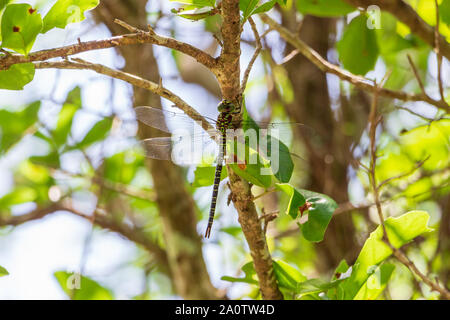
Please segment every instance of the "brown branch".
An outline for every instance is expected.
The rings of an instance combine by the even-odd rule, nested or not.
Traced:
[[[349,82],[357,87],[370,92],[374,92],[374,86],[371,80],[355,75],[327,61],[317,52],[300,39],[293,33],[282,26],[265,14],[261,14],[260,16],[263,22],[267,23],[272,28],[279,32],[280,36],[297,49],[303,55],[320,69],[321,71],[333,74],[337,76],[341,79]],[[404,101],[423,101],[442,109],[448,113],[450,110],[450,106],[445,101],[439,100],[435,100],[424,94],[413,94],[400,91],[396,91],[383,88],[379,88],[379,95],[401,100]]]
[[[280,299],[284,299],[279,289],[273,268],[273,262],[268,247],[261,220],[260,220],[252,199],[251,187],[249,183],[240,177],[227,165],[229,176],[233,202],[238,212],[238,220],[242,228],[244,235],[249,246],[255,269],[259,282],[260,289],[263,299],[269,300]],[[216,76],[219,82],[222,92],[223,99],[235,102],[236,104],[241,105],[240,64],[240,40],[241,30],[239,4],[239,0],[223,0],[221,9],[223,21],[222,30],[223,45],[221,54],[218,60],[219,64]]]
[[[139,228],[130,226],[124,223],[119,223],[112,217],[106,213],[101,209],[97,209],[94,216],[87,215],[77,210],[70,205],[65,205],[62,210],[68,211],[93,223],[103,228],[117,233],[129,240],[140,245],[154,257],[156,262],[161,266],[163,271],[167,273],[169,272],[169,265],[166,253],[157,243],[152,241],[150,237]]]
[[[56,202],[46,207],[40,207],[26,214],[19,215],[17,216],[5,217],[0,213],[0,226],[18,226],[24,223],[31,221],[37,220],[43,218],[48,215],[60,210],[64,210],[64,208],[60,202]]]
[[[13,64],[24,63],[39,61],[45,61],[53,58],[66,57],[83,52],[114,47],[148,43],[165,47],[176,50],[192,57],[208,68],[214,71],[217,63],[215,58],[203,51],[189,44],[171,38],[160,36],[151,30],[146,32],[141,32],[113,37],[106,39],[83,42],[79,41],[75,44],[51,49],[33,52],[26,56],[17,54],[5,55],[0,58],[0,70],[7,69]]]
[[[426,95],[427,95],[425,89],[425,88],[421,80],[417,70],[412,60],[410,55],[408,54],[407,53],[407,58],[410,65],[412,69],[416,79],[423,94]]]
[[[432,280],[421,272],[409,258],[404,254],[402,250],[393,246],[389,239],[384,221],[379,192],[379,188],[382,184],[377,187],[376,176],[376,164],[377,158],[376,151],[377,153],[376,138],[376,129],[380,121],[380,117],[377,116],[378,93],[379,93],[381,87],[375,83],[373,101],[369,118],[370,128],[369,126],[370,150],[370,162],[369,179],[374,195],[378,215],[383,232],[383,241],[389,246],[392,251],[394,256],[410,270],[414,274],[421,278],[431,289],[438,292],[446,299],[450,299],[450,292],[440,285]]]
[[[132,74],[110,68],[100,64],[95,64],[79,59],[74,59],[74,61],[69,61],[67,60],[55,62],[36,62],[34,66],[38,69],[56,68],[59,69],[76,69],[83,70],[81,69],[91,70],[101,74],[125,81],[137,87],[145,89],[150,91],[174,103],[179,108],[195,121],[201,122],[202,128],[206,130],[214,130],[214,127],[200,114],[197,111],[178,96],[169,90],[155,83]]]
[[[410,5],[402,0],[344,0],[355,7],[367,8],[372,5],[376,5],[382,10],[390,13],[407,26],[408,26],[411,31],[427,43],[433,48],[435,47],[435,32],[434,28],[425,22]],[[438,35],[438,42],[444,56],[450,60],[450,43],[448,43],[442,35]]]
[[[165,252],[158,244],[154,242],[140,229],[131,227],[123,223],[119,223],[111,217],[107,216],[104,211],[95,215],[95,220],[93,221],[92,216],[80,212],[73,208],[67,198],[60,201],[53,203],[45,207],[40,207],[26,214],[5,218],[0,215],[0,226],[18,226],[25,223],[43,218],[58,211],[65,211],[70,212],[100,226],[101,227],[110,230],[119,234],[125,238],[140,245],[155,257],[156,262],[160,265],[163,272],[170,273],[167,257]]]

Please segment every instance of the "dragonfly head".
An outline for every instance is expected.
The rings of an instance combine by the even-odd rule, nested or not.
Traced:
[[[233,112],[236,108],[234,104],[230,101],[226,100],[222,100],[217,107],[219,112]]]

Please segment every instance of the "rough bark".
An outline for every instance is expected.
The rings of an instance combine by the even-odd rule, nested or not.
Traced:
[[[158,205],[163,226],[166,248],[172,275],[172,280],[177,294],[186,299],[216,299],[220,297],[218,292],[211,283],[202,254],[202,243],[196,229],[197,219],[192,198],[185,188],[185,182],[180,169],[168,161],[149,160],[147,162],[152,176]],[[134,26],[145,29],[147,24],[145,7],[147,0],[122,1],[118,0],[103,1],[95,11],[95,17],[109,28],[113,34],[121,34],[124,30],[112,22],[116,17]],[[121,47],[120,52],[126,62],[125,71],[155,82],[159,81],[158,65],[153,54],[153,50],[151,45],[142,44],[138,46]],[[154,107],[161,107],[160,97],[142,89],[134,89],[134,105],[150,105]],[[138,134],[141,139],[159,134],[156,130],[146,126],[140,126]]]
[[[232,169],[228,166],[229,175],[233,202],[238,212],[239,217],[238,219],[249,247],[259,282],[262,298],[266,300],[283,299],[283,296],[279,290],[273,269],[273,264],[261,223],[252,200],[251,188],[248,182],[244,180],[232,171]],[[222,0],[222,11],[223,23],[222,27],[223,49],[218,61],[218,67],[215,73],[221,88],[223,99],[225,99],[240,104],[241,97],[240,74],[240,43],[241,31],[239,5],[239,0]]]

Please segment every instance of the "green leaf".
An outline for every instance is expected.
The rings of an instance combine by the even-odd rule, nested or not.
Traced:
[[[209,6],[211,7],[215,7],[215,0],[170,0],[170,2],[174,2],[189,5],[191,5],[198,8]]]
[[[282,191],[287,194],[290,198],[288,206],[286,210],[286,214],[288,214],[294,219],[296,219],[299,213],[299,208],[304,205],[306,200],[304,196],[300,193],[292,186],[289,184],[285,183],[283,184],[275,184],[275,187],[281,191]]]
[[[6,6],[6,5],[10,4],[8,3],[12,1],[10,0],[0,0],[0,11],[4,9]]]
[[[279,182],[289,182],[290,178],[291,178],[294,166],[289,149],[282,141],[270,135],[263,142],[259,141],[260,137],[257,133],[258,144],[262,143],[267,145],[267,157],[259,156],[261,158],[262,166],[259,166],[257,172],[260,173],[262,168],[270,166],[272,173]],[[245,131],[250,130],[254,130],[255,132],[259,132],[260,129],[256,122],[250,117],[246,110],[244,102],[243,115],[244,124],[243,129]],[[278,145],[277,150],[273,150],[272,144]],[[268,185],[264,185],[264,187],[270,186],[268,179],[269,175],[266,174]],[[270,161],[267,165],[263,160]],[[252,153],[257,152],[250,149]],[[272,161],[276,159],[276,162]]]
[[[447,24],[448,25],[450,25],[450,0],[443,0],[441,4],[439,6],[439,12],[441,21]]]
[[[216,167],[212,166],[197,166],[194,172],[194,180],[192,184],[193,187],[197,187],[208,186],[212,185],[214,183]],[[227,177],[228,175],[226,166],[225,165],[222,169],[221,176],[221,181]]]
[[[38,114],[40,107],[40,102],[38,101],[31,104],[22,110],[17,112],[13,112],[6,110],[0,110],[0,154],[5,153],[15,144],[19,142],[26,133],[28,129],[34,125],[38,120]]]
[[[306,202],[312,204],[308,211],[308,220],[304,224],[300,225],[304,238],[310,241],[314,242],[318,242],[322,241],[327,227],[332,217],[333,213],[338,206],[336,202],[328,196],[310,191],[301,189],[300,191],[306,199]]]
[[[300,13],[305,14],[313,15],[321,17],[338,17],[347,14],[356,10],[356,8],[350,5],[346,2],[341,0],[297,0],[297,9]]]
[[[337,286],[343,280],[335,280],[330,282],[324,281],[320,279],[311,279],[304,281],[297,284],[296,293],[302,295],[318,293],[326,291],[331,289]]]
[[[4,267],[0,266],[0,277],[9,275],[9,273]]]
[[[35,68],[33,63],[26,63],[22,64],[15,64],[9,67],[9,69],[4,70],[0,70],[0,89],[15,90],[22,90],[24,86],[33,80],[35,73]]]
[[[240,9],[243,13],[243,21],[245,22],[249,16],[250,16],[257,5],[259,1],[260,0],[240,0],[239,3],[239,7]]]
[[[38,195],[35,189],[31,187],[25,186],[17,186],[17,187],[12,190],[12,191],[1,198],[0,199],[0,208],[8,208],[14,205],[33,201],[36,199]]]
[[[56,127],[53,132],[53,136],[56,144],[59,146],[65,143],[71,130],[72,121],[75,114],[81,107],[81,91],[79,87],[75,87],[68,95],[64,104],[58,116],[58,119]]]
[[[29,159],[33,164],[42,165],[52,168],[59,168],[60,166],[60,157],[57,151],[55,150],[44,156],[31,156]]]
[[[269,136],[268,140],[269,160],[273,156],[272,143],[277,141],[278,147],[277,151],[278,163],[277,167],[274,163],[272,158],[271,165],[272,171],[277,171],[273,174],[280,182],[285,183],[289,182],[291,178],[294,168],[294,163],[293,163],[289,149],[284,143],[275,137]]]
[[[305,276],[298,270],[287,263],[281,260],[274,260],[273,265],[274,273],[280,287],[287,289],[294,292],[297,292],[298,284],[307,280],[306,276]]]
[[[248,148],[250,154],[255,154],[257,158],[257,163],[253,164],[247,162],[244,166],[234,163],[230,164],[230,166],[236,174],[255,185],[265,188],[269,188],[272,183],[272,176],[270,170],[269,164],[263,161],[263,159],[259,156],[255,150]]]
[[[277,2],[280,2],[277,0],[272,0],[267,2],[257,7],[256,8],[252,13],[252,15],[255,14],[263,13],[268,11],[272,9]]]
[[[352,276],[342,283],[345,294],[345,299],[353,299],[367,280],[374,268],[390,256],[392,251],[387,244],[386,245],[382,239],[384,233],[381,224],[370,235],[366,241],[353,267]],[[390,217],[384,221],[388,237],[395,248],[399,248],[423,233],[431,231],[427,226],[429,216],[427,212],[423,211],[412,211],[397,217]]]
[[[44,23],[42,33],[45,33],[50,30],[54,28],[65,28],[67,24],[83,21],[85,18],[84,14],[86,10],[90,10],[94,8],[99,4],[99,0],[58,0],[49,11],[44,18],[43,23]]]
[[[128,150],[109,157],[104,160],[104,175],[107,180],[128,184],[132,181],[143,162],[143,157],[139,155],[131,150]]]
[[[103,140],[108,134],[112,126],[113,120],[112,118],[104,118],[96,123],[89,131],[80,143],[77,144],[77,148],[81,148],[79,149],[85,148],[90,145],[96,142]]]
[[[352,20],[345,30],[341,40],[337,44],[337,50],[339,54],[339,59],[347,70],[355,74],[363,75],[374,68],[379,52],[375,29],[367,28],[367,17],[364,15],[360,15]]]
[[[354,300],[374,300],[382,293],[386,286],[395,268],[394,264],[387,264],[385,263],[379,267],[375,268],[374,272],[370,275],[365,283],[354,298]]]
[[[40,14],[28,4],[9,4],[5,9],[2,18],[1,25],[2,47],[14,50],[25,55],[31,50],[37,36],[40,32],[42,28],[42,20]]]
[[[172,11],[175,13],[179,16],[187,19],[197,21],[213,15],[215,14],[215,11],[213,11],[214,7],[200,7],[202,8],[197,8],[190,10],[184,10],[180,9],[179,11]]]
[[[333,276],[332,280],[336,279],[340,279],[343,273],[347,272],[349,268],[349,267],[345,259],[343,259],[339,264],[337,268],[336,268],[334,273]]]
[[[234,277],[226,276],[221,277],[221,280],[232,282],[248,283],[249,284],[258,285],[258,281],[256,280],[255,279],[256,272],[254,268],[253,262],[247,262],[242,268],[243,273],[244,272],[245,276],[242,278],[238,278]]]
[[[63,271],[58,271],[53,274],[66,294],[73,300],[112,300],[113,296],[110,290],[105,288],[99,284],[95,281],[85,276],[82,276],[75,273],[70,273]]]

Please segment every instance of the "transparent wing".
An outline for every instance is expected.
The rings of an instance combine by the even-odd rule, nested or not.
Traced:
[[[167,124],[171,126],[176,129],[181,128],[188,130],[193,130],[196,123],[196,120],[183,113],[164,110],[147,106],[141,106],[134,108],[136,115],[136,119],[147,125],[165,132],[171,133],[174,130],[170,130]],[[212,127],[215,127],[215,120],[209,118],[203,117],[208,120]]]
[[[218,144],[207,135],[200,137],[184,136],[160,137],[147,139],[139,141],[139,144],[143,151],[145,156],[151,158],[161,160],[169,160],[177,164],[186,166],[191,165],[212,165],[217,156],[218,152]]]

